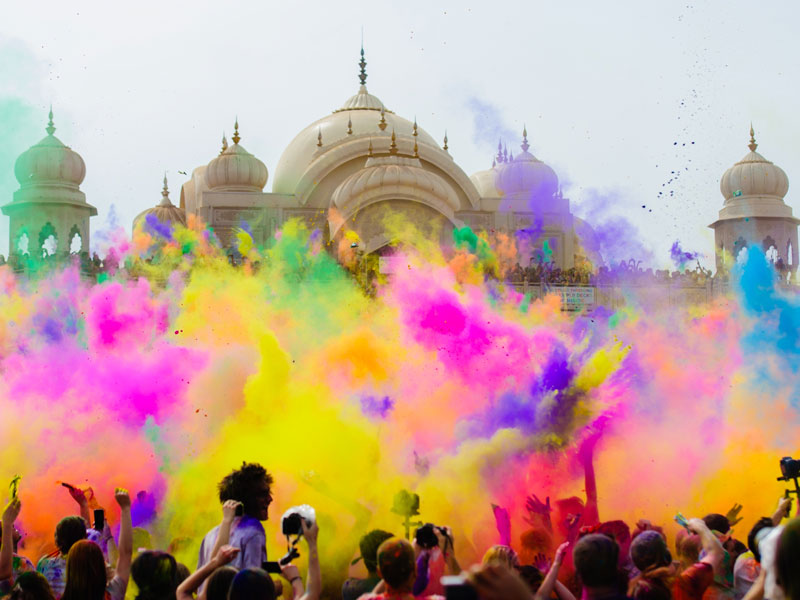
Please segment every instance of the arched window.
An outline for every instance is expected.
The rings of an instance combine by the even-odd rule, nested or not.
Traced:
[[[29,255],[29,247],[30,241],[27,232],[23,232],[19,237],[17,243],[17,252],[21,255]]]
[[[747,262],[748,256],[748,250],[747,246],[742,246],[737,255],[737,264],[743,265]]]
[[[777,248],[773,244],[766,250],[765,254],[766,258],[770,263],[775,264],[778,262],[779,256]]]
[[[70,245],[70,249],[69,247],[70,254],[80,254],[83,243],[81,234],[75,224],[70,231],[69,235]]]
[[[57,246],[57,239],[55,230],[53,226],[50,222],[47,222],[40,232],[39,235],[39,243],[41,251],[41,256],[43,259],[56,253]]]

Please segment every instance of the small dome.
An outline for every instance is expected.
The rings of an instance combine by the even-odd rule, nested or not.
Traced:
[[[545,200],[551,198],[557,193],[559,185],[558,177],[552,168],[528,152],[527,131],[523,129],[522,153],[500,166],[496,181],[497,188],[506,196],[523,193],[530,198]]]
[[[154,215],[158,222],[165,224],[175,224],[186,225],[186,218],[185,211],[172,203],[169,197],[169,191],[167,185],[167,179],[165,174],[163,183],[162,198],[157,206],[147,209],[135,217],[133,224],[134,231],[139,225],[144,223],[148,215]]]
[[[751,126],[751,139],[749,144],[750,152],[724,173],[720,181],[720,190],[726,201],[735,197],[768,196],[782,199],[788,191],[789,182],[786,173],[780,168],[755,151],[757,147],[754,137],[754,132]]]
[[[339,112],[347,110],[382,110],[389,112],[377,97],[368,93],[366,86],[362,84],[359,89],[358,93],[346,100],[342,107],[333,112]]]
[[[81,156],[65,145],[53,135],[55,128],[53,122],[52,109],[49,114],[49,122],[46,130],[48,135],[39,142],[21,154],[16,161],[14,169],[16,179],[22,188],[40,184],[61,185],[77,189],[84,179],[86,171],[84,162]]]
[[[492,168],[476,172],[470,176],[470,179],[475,186],[480,196],[484,198],[497,198],[503,195],[496,186],[496,181],[499,170],[497,166],[493,164]]]
[[[205,174],[206,180],[210,189],[221,191],[262,191],[267,182],[268,172],[264,163],[239,145],[238,120],[235,125],[235,132],[232,139],[234,144],[228,147],[208,164]]]
[[[437,175],[424,169],[417,158],[392,155],[368,158],[364,168],[352,174],[337,187],[332,196],[332,203],[346,214],[363,203],[374,199],[375,194],[398,193],[406,193],[412,196],[419,195],[414,192],[425,191],[453,211],[458,209],[459,203],[454,191]]]

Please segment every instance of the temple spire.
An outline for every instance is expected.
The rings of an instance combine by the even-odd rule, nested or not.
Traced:
[[[236,118],[234,128],[235,126],[234,136],[233,134],[232,140],[234,144],[238,144],[241,138],[240,138],[238,130],[238,115]]]
[[[318,147],[322,147],[322,138],[321,127],[318,128],[317,145]]]
[[[387,124],[385,117],[385,108],[381,104],[380,115],[381,117],[378,126],[383,132],[386,128]]]
[[[227,149],[228,145],[225,133],[223,131],[222,141],[222,145],[221,149],[220,154],[224,153]]]
[[[445,131],[444,138],[443,142],[444,142],[443,146],[443,150],[446,152],[448,151],[448,140],[447,131]]]
[[[394,129],[392,131],[391,137],[391,141],[389,153],[393,155],[397,154],[398,150],[397,151],[396,137]]]
[[[46,131],[48,135],[52,136],[56,129],[54,125],[53,119],[52,104],[50,107],[48,118],[49,116],[49,120],[47,128],[46,126]]]
[[[359,78],[361,85],[365,85],[367,77],[367,74],[365,68],[367,63],[366,63],[364,50],[363,43],[363,37],[362,42],[361,49],[360,53],[361,57],[359,62],[360,70]]]
[[[350,115],[348,118],[348,125],[347,134],[349,135],[353,135],[352,122]]]
[[[161,194],[162,195],[162,199],[160,203],[161,206],[167,206],[172,204],[169,198],[169,192],[166,172],[165,170],[163,181],[163,186]]]
[[[527,152],[530,146],[529,146],[527,138],[527,132],[525,124],[523,127],[523,140],[521,146],[523,152]]]
[[[754,137],[754,131],[753,126],[751,121],[750,132],[750,142],[748,146],[751,151],[751,152],[755,152],[756,149],[758,145]]]
[[[497,163],[502,163],[503,161],[502,142],[500,139],[498,142],[498,150],[496,158]]]

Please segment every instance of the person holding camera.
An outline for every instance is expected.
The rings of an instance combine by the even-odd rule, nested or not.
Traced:
[[[450,528],[443,526],[438,526],[428,523],[417,529],[414,542],[416,554],[416,577],[413,587],[414,596],[421,596],[440,595],[444,593],[444,589],[440,581],[444,574],[456,575],[462,571],[455,557],[453,537]]]
[[[224,503],[223,514],[223,522],[208,532],[201,543],[197,568],[199,569],[211,561],[222,545],[228,544],[239,549],[238,555],[233,558],[231,565],[237,569],[258,568],[266,561],[266,537],[264,528],[261,522],[268,520],[269,506],[272,502],[271,487],[274,479],[261,464],[243,462],[241,468],[233,471],[224,477],[218,486],[220,502]]]

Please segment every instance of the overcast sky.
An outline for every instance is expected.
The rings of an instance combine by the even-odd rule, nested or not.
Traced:
[[[451,154],[468,174],[489,167],[499,136],[517,151],[522,125],[526,122],[533,153],[556,170],[577,215],[587,215],[598,228],[614,214],[629,219],[655,264],[668,265],[669,247],[677,238],[687,250],[700,250],[712,264],[713,236],[706,226],[715,220],[722,201],[718,184],[723,171],[746,154],[750,120],[754,123],[760,152],[800,181],[800,114],[797,109],[800,80],[799,3],[738,1],[681,2],[648,0],[480,2],[336,2],[208,1],[60,2],[7,2],[0,28],[0,193],[5,204],[16,188],[12,165],[17,155],[44,136],[48,105],[53,104],[58,137],[82,155],[88,168],[82,189],[101,214],[92,220],[93,233],[105,226],[112,206],[127,229],[136,214],[160,200],[161,177],[166,169],[176,204],[183,175],[217,155],[223,129],[230,134],[235,115],[239,117],[242,145],[261,159],[272,174],[282,151],[299,130],[337,107],[357,90],[358,55],[363,25],[369,90],[399,115],[414,118],[437,140],[447,129]],[[7,217],[0,218],[0,251],[7,252]],[[786,200],[800,213],[791,188]]]

